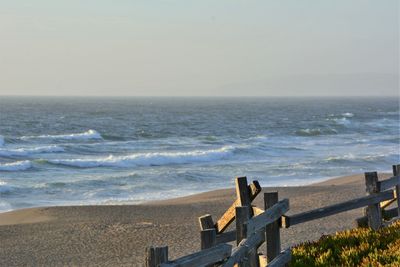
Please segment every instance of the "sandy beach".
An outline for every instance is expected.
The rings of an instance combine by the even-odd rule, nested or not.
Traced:
[[[235,199],[234,189],[223,189],[185,197],[137,205],[48,207],[19,210],[0,214],[0,266],[143,266],[145,247],[151,245],[168,245],[171,259],[200,250],[198,217],[207,213],[212,214],[215,221]],[[290,198],[290,214],[292,214],[366,195],[363,174],[332,179],[321,183],[298,187],[265,187],[262,191],[278,191],[280,198]],[[286,247],[303,241],[317,239],[322,235],[354,227],[353,220],[363,214],[361,209],[313,221],[282,230],[282,246]],[[254,201],[257,206],[262,207],[262,193]],[[381,179],[388,175],[380,175]]]

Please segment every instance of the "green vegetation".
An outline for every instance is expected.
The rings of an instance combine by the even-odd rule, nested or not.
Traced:
[[[387,227],[383,228],[376,232],[368,228],[359,228],[336,233],[335,235],[322,236],[318,241],[301,244],[292,249],[292,260],[290,266],[374,266],[400,266],[400,220]]]

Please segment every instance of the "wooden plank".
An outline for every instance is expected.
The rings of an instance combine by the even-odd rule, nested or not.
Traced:
[[[233,203],[215,224],[215,228],[217,229],[217,234],[222,233],[235,219],[235,208],[236,206],[240,206],[240,202],[237,198]],[[249,185],[250,199],[252,201],[253,201],[261,191],[262,189],[258,181],[254,181]]]
[[[236,189],[236,193],[238,201],[240,206],[245,206],[249,208],[251,205],[250,195],[249,190],[247,183],[247,178],[245,177],[238,177],[235,179]]]
[[[265,210],[262,209],[252,205],[253,216],[256,216],[264,212]]]
[[[381,209],[384,209],[389,206],[393,203],[397,201],[396,192],[396,190],[394,190],[394,198],[392,199],[381,202],[380,205]]]
[[[291,226],[313,220],[343,212],[350,210],[359,208],[364,207],[368,205],[375,204],[393,198],[393,190],[389,190],[382,192],[378,193],[375,195],[371,195],[351,200],[332,205],[293,215],[289,216],[284,216],[289,219],[290,225]]]
[[[210,214],[207,214],[200,217],[199,218],[199,222],[201,230],[212,229],[214,228],[214,223]]]
[[[395,186],[400,184],[400,176],[395,175],[392,177],[378,182],[378,187],[380,191],[384,191],[390,189]],[[395,170],[395,168],[392,169]]]
[[[202,250],[210,248],[216,245],[216,230],[214,229],[206,229],[201,231],[201,248]]]
[[[194,253],[175,260],[171,262],[161,264],[160,267],[193,267],[202,266],[219,262],[224,260],[230,256],[232,250],[232,246],[227,244],[220,244],[211,248]]]
[[[235,179],[236,187],[236,194],[238,199],[241,206],[236,208],[236,216],[237,244],[243,239],[247,237],[247,233],[245,225],[246,223],[252,215],[251,201],[249,189],[247,183],[247,177],[239,177]],[[247,261],[239,264],[239,267],[258,267],[258,258],[256,250],[250,250],[248,254],[246,255]]]
[[[280,218],[283,214],[289,210],[289,199],[285,199],[280,201],[267,210],[263,213],[250,219],[247,223],[247,233],[252,233],[258,231],[258,230],[263,228],[267,225],[272,223]]]
[[[273,260],[276,256],[278,256],[281,250],[280,231],[279,223],[277,219],[274,222],[266,226],[265,236],[266,244],[266,252],[267,262],[269,262]],[[266,192],[268,193],[264,193],[264,204],[265,210],[267,210],[271,208],[277,203],[278,203],[278,192]]]
[[[290,217],[286,215],[283,215],[280,219],[280,227],[283,228],[289,228],[290,226]]]
[[[389,218],[390,219],[394,217],[398,216],[398,214],[397,207],[394,208],[385,210],[382,210],[383,217],[385,218]],[[367,216],[357,218],[354,222],[356,227],[367,227],[368,225],[368,220]]]
[[[368,220],[368,224],[372,229],[377,230],[381,227],[382,221],[380,205],[379,203],[373,203],[375,204],[370,204],[366,209],[366,213]],[[377,172],[366,172],[365,175],[366,190],[368,195],[372,196],[376,195],[379,191],[378,177]]]
[[[236,239],[237,245],[244,239],[247,237],[247,232],[245,223],[249,220],[250,216],[249,211],[249,207],[245,206],[239,206],[237,207],[236,208]],[[242,267],[246,267],[250,266],[248,262],[246,261],[247,262],[242,262],[237,266]]]
[[[267,257],[265,255],[261,254],[259,254],[259,265],[260,267],[267,266]]]
[[[248,253],[250,250],[258,248],[264,240],[264,231],[259,231],[255,233],[254,233],[247,238],[242,240],[239,244],[232,252],[232,254],[228,259],[222,266],[227,267],[231,267],[238,263],[242,262],[242,261]]]
[[[249,211],[248,207],[244,206],[240,206],[236,207],[236,240],[238,245],[243,239],[245,239],[247,236],[247,230],[245,226],[245,223],[249,220],[250,214],[249,216]]]
[[[146,267],[158,267],[160,264],[168,262],[168,246],[163,246],[165,247],[150,247],[146,248],[146,257],[145,261]]]
[[[398,183],[395,188],[396,192],[397,205],[397,209],[399,216],[400,214],[400,183]],[[393,165],[393,175],[399,177],[400,175],[400,164],[396,165]]]
[[[217,244],[223,243],[227,243],[232,242],[236,240],[236,230],[230,230],[232,231],[225,232],[216,236],[216,240]],[[264,239],[263,243],[265,241]]]
[[[270,267],[282,267],[289,263],[291,260],[291,252],[290,248],[283,251],[272,261],[267,265],[265,266]]]
[[[228,243],[236,240],[236,230],[230,230],[232,231],[225,232],[217,235],[216,238],[216,242],[217,244],[224,243]]]

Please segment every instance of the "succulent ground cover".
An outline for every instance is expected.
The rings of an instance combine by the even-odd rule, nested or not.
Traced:
[[[307,242],[299,245],[292,248],[292,260],[290,266],[382,266],[392,266],[400,267],[400,220],[398,220],[387,227],[383,228],[378,231],[374,231],[369,228],[359,228],[335,233],[337,234],[322,236],[318,241],[312,242]]]

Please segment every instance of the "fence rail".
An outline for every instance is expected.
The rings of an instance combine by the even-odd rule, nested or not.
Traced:
[[[282,228],[287,228],[313,220],[333,215],[350,210],[365,207],[365,216],[355,219],[357,226],[368,226],[375,230],[388,224],[391,218],[400,218],[400,201],[399,197],[400,189],[400,165],[393,165],[393,177],[379,181],[377,172],[365,172],[366,196],[292,215],[284,215],[289,209],[289,199],[278,200],[278,192],[270,192],[264,193],[264,209],[259,208],[251,205],[252,201],[261,193],[261,187],[256,180],[248,185],[246,177],[236,177],[236,192],[237,198],[215,224],[210,214],[199,217],[200,230],[200,243],[201,251],[173,260],[168,260],[168,247],[150,247],[146,249],[146,267],[218,266],[260,267],[279,267],[287,265],[291,260],[291,248],[281,251],[280,232]],[[267,243],[265,253],[257,252],[263,243]],[[236,220],[236,229],[229,231],[225,230]],[[396,201],[398,207],[386,209]],[[228,243],[236,241],[235,249]]]

